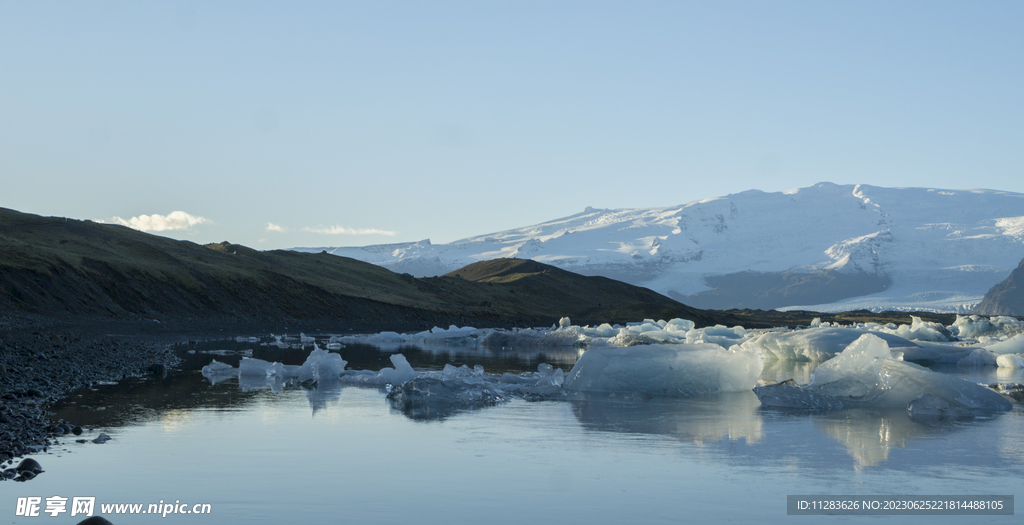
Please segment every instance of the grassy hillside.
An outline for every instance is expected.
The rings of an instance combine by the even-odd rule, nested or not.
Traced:
[[[412,329],[452,323],[491,326],[547,325],[566,315],[581,323],[624,322],[650,318],[686,317],[701,325],[729,320],[690,308],[651,291],[604,278],[580,276],[532,261],[501,260],[475,264],[446,276],[418,279],[348,258],[286,251],[259,251],[226,242],[204,246],[143,233],[122,226],[32,215],[0,208],[0,311],[24,312],[57,317],[142,318],[204,322],[231,321],[272,324],[295,319],[317,319],[338,326],[375,329]]]

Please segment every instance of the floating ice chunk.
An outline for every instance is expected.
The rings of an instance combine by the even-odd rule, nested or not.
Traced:
[[[385,367],[371,377],[366,374],[352,375],[347,374],[343,379],[356,378],[357,382],[365,384],[374,384],[382,386],[388,383],[396,385],[415,379],[419,375],[411,366],[403,354],[394,354],[389,357],[395,368]]]
[[[676,396],[694,395],[724,391],[744,391],[753,387],[763,367],[763,360],[758,352],[737,347],[727,350],[718,345],[706,344],[655,345],[637,346],[626,348],[593,348],[585,352],[573,367],[563,385],[566,390],[597,392],[641,392],[649,395]]]
[[[957,362],[958,367],[973,367],[996,366],[996,354],[984,348],[975,348],[965,357]]]
[[[296,375],[300,381],[311,380],[317,381],[328,380],[337,380],[347,364],[338,353],[331,353],[314,345],[314,349],[310,353],[306,360],[298,369]]]
[[[962,338],[978,339],[982,337],[1005,338],[1024,332],[1024,322],[1012,317],[1000,316],[988,318],[975,315],[963,316],[958,315],[956,320],[950,328]]]
[[[665,324],[664,329],[667,332],[684,334],[695,328],[695,322],[688,320],[676,318],[670,320]]]
[[[573,325],[568,317],[563,317],[559,319],[559,324],[558,322],[560,328],[567,328]]]
[[[201,372],[204,378],[208,379],[213,385],[238,376],[238,370],[230,365],[218,361],[215,359],[208,365],[203,367]]]
[[[1004,341],[993,343],[989,343],[984,345],[986,349],[996,354],[1003,354],[1024,353],[1024,334],[1018,334]]]
[[[299,341],[302,343],[313,343],[315,342],[315,338],[310,336],[306,336],[304,333],[300,332]]]
[[[944,326],[940,323],[930,322],[924,321],[920,318],[916,316],[911,316],[912,323],[910,326],[906,325],[900,325],[894,329],[883,327],[875,328],[879,331],[893,334],[908,340],[915,340],[939,342],[948,342],[956,340],[955,336]]]
[[[766,356],[781,360],[800,361],[826,361],[841,352],[861,336],[869,332],[865,329],[829,327],[820,327],[788,332],[772,332],[766,333],[755,339],[756,344],[763,348]],[[916,344],[894,334],[870,332],[888,343],[890,348],[904,354],[923,351]]]
[[[740,343],[748,337],[748,332],[742,327],[738,326],[730,328],[722,325],[691,330],[687,332],[685,342],[689,344],[706,343],[711,343],[726,347]]]
[[[439,419],[458,411],[495,405],[507,399],[502,391],[483,385],[454,380],[444,380],[432,377],[420,377],[402,383],[391,390],[387,397],[395,407],[413,419]]]
[[[284,375],[284,366],[280,363],[271,363],[261,359],[244,357],[239,364],[238,372],[240,377],[244,376],[261,377],[269,377],[277,375]]]
[[[954,411],[962,409],[976,415],[1010,410],[1012,406],[1006,399],[985,387],[892,358],[888,346],[884,340],[872,334],[862,336],[836,357],[818,366],[812,374],[810,383],[805,388],[815,393],[836,398],[846,407],[860,406],[877,407],[906,407],[926,394],[942,400]],[[919,412],[937,405],[930,397],[919,406]],[[766,396],[761,402],[770,406],[776,401],[774,397]]]
[[[234,341],[241,343],[248,342],[253,343],[258,342],[261,340],[257,337],[253,337],[237,336]]]
[[[996,358],[996,363],[999,368],[1004,368],[1019,369],[1024,368],[1024,354],[1001,354]]]
[[[228,374],[233,375],[237,374],[237,369],[228,364],[213,359],[210,364],[203,367],[202,372],[203,376],[213,375]]]

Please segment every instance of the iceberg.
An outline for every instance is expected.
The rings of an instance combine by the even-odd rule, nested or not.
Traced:
[[[983,345],[986,349],[996,354],[1005,354],[1024,353],[1024,334],[1020,334],[1003,341],[992,343],[987,343]]]
[[[1005,316],[985,317],[975,315],[965,316],[958,315],[950,329],[962,338],[978,339],[983,337],[996,338],[1006,338],[1018,334],[1024,333],[1024,322],[1012,317]]]
[[[825,361],[840,353],[853,342],[864,335],[870,333],[886,341],[890,348],[905,354],[917,354],[921,357],[933,355],[907,339],[896,335],[882,332],[878,333],[863,329],[826,326],[823,322],[821,326],[795,331],[765,333],[753,341],[765,350],[765,356],[781,360],[802,361]]]
[[[968,355],[957,362],[958,367],[973,367],[996,366],[996,354],[984,348],[974,348]]]
[[[344,370],[347,362],[341,358],[340,354],[335,353],[331,353],[314,345],[314,349],[310,353],[304,363],[297,368],[295,375],[300,381],[311,380],[315,381],[328,380],[337,380]],[[280,363],[275,363],[275,365],[280,365]]]
[[[822,405],[837,402],[844,407],[905,407],[913,414],[932,413],[981,415],[1009,411],[1013,405],[1002,396],[985,387],[893,358],[886,341],[874,334],[864,334],[834,358],[818,366],[811,375],[811,382],[801,389],[808,391],[808,398],[814,400],[806,408],[826,408]],[[753,389],[764,406],[792,408],[794,394],[791,388],[783,389],[779,386],[761,386]]]
[[[755,385],[763,367],[763,361],[759,352],[749,347],[735,346],[728,350],[716,344],[702,343],[698,344],[651,345],[622,348],[593,348],[584,352],[568,375],[563,385],[566,390],[588,392],[642,393],[653,396],[688,396],[719,392],[736,392],[748,390]]]
[[[996,360],[996,365],[1000,368],[1020,369],[1024,367],[1024,354],[1000,354]]]

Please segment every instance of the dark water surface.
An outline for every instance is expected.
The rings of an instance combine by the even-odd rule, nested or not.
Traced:
[[[14,500],[28,496],[95,496],[100,503],[210,503],[212,515],[106,515],[114,523],[190,522],[195,523],[679,523],[710,522],[755,523],[883,522],[892,523],[1018,523],[1017,516],[831,516],[786,516],[787,494],[929,495],[934,494],[1021,494],[1024,487],[1024,413],[1016,403],[1013,411],[993,418],[923,424],[911,420],[904,410],[850,410],[828,413],[795,413],[763,409],[752,392],[679,399],[591,396],[572,401],[510,402],[489,408],[453,413],[439,420],[415,420],[390,406],[382,389],[354,387],[325,391],[294,385],[278,393],[234,379],[212,385],[197,371],[213,357],[235,365],[243,354],[293,365],[301,363],[312,347],[283,349],[231,341],[195,347],[185,354],[187,370],[159,379],[138,379],[78,391],[53,410],[57,416],[95,430],[82,437],[95,437],[101,430],[114,438],[104,445],[68,441],[37,457],[47,472],[25,484],[3,483],[8,519],[13,523],[78,523],[69,516],[14,517]],[[488,372],[531,372],[543,361],[568,370],[582,350],[574,348],[509,350],[468,347],[424,348],[400,348],[416,370],[440,370],[446,363],[484,366]],[[350,345],[339,351],[353,369],[378,369],[389,364],[390,351]],[[763,378],[805,380],[813,365],[775,362],[766,368]],[[965,374],[969,380],[1023,382],[1022,373],[988,368]]]

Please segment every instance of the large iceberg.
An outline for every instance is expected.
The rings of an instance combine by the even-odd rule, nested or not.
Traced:
[[[753,388],[763,405],[790,408],[830,409],[842,407],[904,407],[910,409],[912,415],[977,415],[1008,411],[1013,405],[1002,396],[982,386],[894,358],[886,342],[876,335],[866,334],[856,340],[840,354],[815,368],[810,383],[803,387],[769,385]]]
[[[824,361],[830,359],[844,350],[853,342],[867,333],[872,333],[865,329],[842,327],[821,326],[795,331],[765,333],[753,341],[763,348],[766,356],[781,360],[804,361]],[[921,350],[918,345],[898,335],[881,332],[874,335],[885,340],[891,349],[905,353],[915,353]]]
[[[696,344],[650,345],[622,348],[592,348],[584,353],[570,372],[564,384],[564,389],[585,392],[641,393],[653,396],[685,396],[721,392],[737,392],[752,389],[763,368],[763,360],[759,351],[749,347],[735,346],[728,350],[716,344],[700,343]]]

